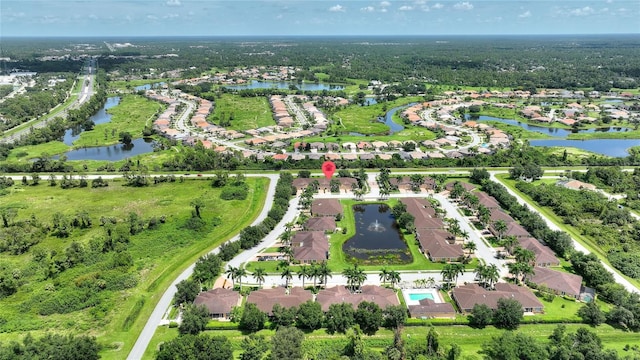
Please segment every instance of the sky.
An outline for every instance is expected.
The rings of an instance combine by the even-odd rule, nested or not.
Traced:
[[[451,1],[447,0],[391,0],[377,1],[355,0],[172,0],[0,0],[0,36],[93,36],[102,37],[125,36],[256,36],[353,35],[483,35],[538,34],[618,34],[625,33],[640,34],[640,0],[534,0],[530,1],[500,0]]]

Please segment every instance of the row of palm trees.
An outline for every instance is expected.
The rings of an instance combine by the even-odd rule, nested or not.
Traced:
[[[301,267],[297,274],[299,279],[302,279],[303,287],[305,286],[305,280],[313,280],[314,288],[317,284],[318,280],[326,284],[328,278],[332,277],[331,272],[325,261],[317,265],[314,264]],[[261,288],[267,274],[265,268],[256,267],[251,275],[245,268],[240,267],[238,268],[229,265],[225,273],[230,278],[234,284],[237,283],[242,290],[242,279],[250,275],[254,278]],[[286,287],[288,287],[290,282],[293,278],[295,273],[290,267],[288,262],[284,262],[277,267],[281,272],[280,274],[282,279],[286,280]]]

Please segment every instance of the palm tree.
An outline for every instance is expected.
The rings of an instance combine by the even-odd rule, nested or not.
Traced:
[[[488,225],[490,220],[491,212],[487,207],[483,205],[479,205],[478,210],[477,208],[478,219],[483,226],[484,228]]]
[[[234,267],[230,265],[228,265],[228,267],[224,274],[226,274],[228,279],[231,279],[235,286],[235,281],[237,272],[237,268]]]
[[[286,288],[288,288],[289,284],[293,277],[293,275],[292,271],[288,265],[287,267],[283,268],[281,274],[281,278],[285,279],[286,283]]]
[[[507,225],[505,221],[501,219],[494,222],[493,226],[498,236],[498,240],[502,240],[502,238],[507,229]]]
[[[444,265],[441,271],[441,273],[443,280],[447,285],[449,288],[453,281],[456,277],[458,273],[457,269],[453,266],[454,264],[449,263]]]
[[[389,271],[385,268],[387,267],[383,267],[379,275],[380,280],[383,286],[385,284],[388,279],[389,281]]]
[[[240,290],[242,290],[242,278],[248,275],[248,274],[245,268],[241,267],[236,269],[236,273],[235,276],[238,280]]]
[[[494,264],[491,264],[487,266],[486,265],[484,277],[486,279],[484,280],[488,282],[488,288],[492,288],[494,283],[495,283],[500,279],[498,267]]]
[[[514,251],[514,246],[518,244],[519,242],[516,236],[508,236],[502,240],[502,245],[511,255]]]
[[[327,282],[327,278],[332,277],[331,271],[327,265],[326,261],[323,261],[318,268],[318,276],[322,278],[324,285],[326,289]]]
[[[280,260],[277,266],[276,265],[276,270],[280,270],[286,268],[288,268],[290,266],[290,262],[287,260]]]
[[[432,277],[426,278],[424,283],[426,288],[433,288],[435,286],[436,282],[434,278]]]
[[[454,278],[454,282],[457,287],[457,280],[459,276],[459,275],[463,275],[465,271],[465,268],[463,264],[459,263],[454,263],[456,264],[452,264],[455,270]]]
[[[284,246],[281,251],[286,257],[287,255],[288,263],[291,263],[293,259],[294,254],[293,250],[291,246]]]
[[[353,293],[359,289],[366,279],[366,275],[363,269],[356,264],[352,268],[348,268],[343,271],[343,276],[347,277],[347,285]]]
[[[474,253],[475,250],[477,250],[477,246],[476,243],[472,242],[466,242],[463,246],[463,248],[469,251],[469,256]]]
[[[392,270],[390,272],[389,270],[388,277],[389,281],[391,282],[392,288],[395,288],[395,284],[399,283],[401,280],[400,274],[398,271]]]
[[[310,271],[309,278],[312,279],[313,279],[313,285],[315,289],[316,287],[316,283],[319,276],[320,278],[319,269],[319,265],[318,267],[315,263],[311,263],[309,271]]]
[[[526,263],[527,264],[531,264],[535,259],[535,254],[533,251],[520,247],[522,246],[517,246],[514,251],[514,254],[516,262]]]
[[[255,268],[252,274],[253,278],[258,282],[260,288],[261,286],[262,288],[262,284],[265,280],[265,278],[266,272],[264,268],[256,267],[258,268]]]
[[[390,191],[389,187],[385,184],[386,185],[380,186],[379,191],[380,195],[380,199],[385,199],[390,195]]]
[[[486,270],[486,266],[482,264],[478,264],[478,265],[475,270],[476,279],[477,279],[479,283],[484,284],[485,282]]]
[[[305,279],[310,278],[311,278],[312,274],[312,270],[311,267],[307,266],[302,266],[298,272],[298,278],[301,279],[302,279],[302,286],[304,289],[305,285]]]
[[[467,241],[468,240],[470,235],[469,234],[466,230],[460,230],[460,234],[458,235],[463,238],[463,242]]]

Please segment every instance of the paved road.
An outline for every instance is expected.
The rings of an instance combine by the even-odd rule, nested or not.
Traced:
[[[62,108],[58,105],[51,110],[47,116],[39,120],[33,120],[21,125],[22,129],[11,133],[10,135],[4,135],[13,129],[6,130],[0,140],[1,143],[11,143],[18,140],[23,136],[31,132],[32,128],[43,128],[52,120],[57,117],[65,118],[67,114],[67,109],[76,109],[81,105],[89,100],[93,94],[95,79],[95,60],[91,59],[87,65],[85,75],[75,81],[83,81],[83,85],[76,101],[73,102]],[[71,88],[73,90],[77,84],[74,82]],[[71,94],[70,92],[67,97],[66,101]]]
[[[510,194],[516,198],[519,203],[526,206],[530,210],[540,215],[550,229],[556,231],[563,231],[555,223],[542,214],[536,209],[530,205],[516,193],[506,186],[505,187]],[[615,269],[603,262],[601,262],[604,268],[610,272],[611,272],[616,282],[622,285],[630,292],[640,293],[640,290],[632,284]],[[592,253],[588,249],[572,237],[572,239],[575,249],[586,254]],[[491,179],[498,183],[502,182],[495,176],[497,172],[490,172]]]
[[[169,307],[176,292],[176,285],[181,281],[190,277],[193,272],[195,264],[191,264],[188,268],[183,271],[171,284],[161,297],[130,352],[127,359],[132,360],[137,360],[142,358],[156,330],[160,323],[165,312]],[[266,197],[265,204],[257,218],[253,221],[252,225],[256,225],[266,218],[268,213],[272,206],[275,193],[275,188],[279,175],[271,174],[267,175],[255,174],[248,174],[247,177],[268,177],[270,181]],[[228,242],[238,241],[240,237],[236,235]],[[217,246],[211,253],[216,253],[220,250]],[[280,226],[283,226],[281,222],[276,229]],[[245,255],[242,252],[239,257]]]

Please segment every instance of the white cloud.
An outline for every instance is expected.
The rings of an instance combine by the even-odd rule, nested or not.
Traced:
[[[384,8],[380,9],[380,12],[385,13],[388,11],[387,8]]]
[[[433,5],[432,8],[435,9],[440,9],[444,8],[444,5],[440,3],[437,3]]]
[[[148,16],[147,14],[147,19],[154,20],[158,20],[158,17],[154,15],[149,14]]]
[[[586,16],[594,13],[595,12],[594,9],[588,6],[584,6],[586,7],[574,9],[569,12],[571,14],[569,15],[578,16]]]
[[[376,9],[372,6],[366,6],[368,7],[364,7],[360,9],[360,11],[365,12],[374,12],[375,10]]]
[[[167,0],[166,4],[169,6],[179,6],[181,5],[181,1],[179,0]]]
[[[181,17],[178,15],[180,14],[173,13],[169,13],[171,14],[167,14],[163,16],[163,19],[172,19]]]
[[[341,5],[338,4],[329,8],[329,11],[334,12],[344,12],[347,10]]]
[[[381,7],[387,7],[391,5],[392,4],[388,1],[382,1],[380,4]]]
[[[526,18],[531,17],[532,13],[528,10],[523,13],[518,15],[519,18]]]
[[[452,7],[457,10],[471,10],[475,7],[470,3],[468,2],[460,2],[462,3],[457,3]]]
[[[411,6],[404,5],[397,9],[400,11],[409,11],[413,10],[413,7]]]

